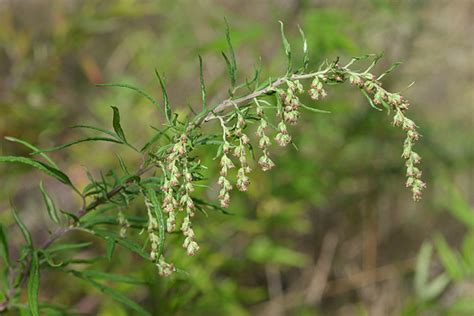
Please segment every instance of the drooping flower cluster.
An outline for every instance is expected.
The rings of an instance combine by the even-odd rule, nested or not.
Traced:
[[[420,155],[413,150],[413,146],[420,136],[416,130],[417,126],[413,121],[405,116],[400,108],[396,108],[393,120],[393,124],[396,126],[400,126],[406,133],[406,138],[404,142],[402,157],[406,160],[405,164],[407,169],[406,174],[407,177],[406,186],[411,188],[413,194],[413,198],[416,202],[421,199],[422,191],[426,188],[426,184],[421,179],[422,171],[415,166],[420,163],[421,159]],[[403,107],[408,106],[405,102]]]
[[[351,83],[363,88],[366,91],[372,95],[372,100],[375,105],[382,105],[395,111],[393,119],[393,125],[402,128],[406,133],[406,138],[404,142],[402,157],[405,159],[406,173],[407,178],[406,187],[411,188],[414,200],[417,201],[421,199],[423,189],[426,189],[426,184],[421,180],[422,172],[416,165],[421,162],[421,158],[419,154],[412,150],[415,143],[420,137],[415,123],[410,119],[406,117],[404,113],[409,107],[409,103],[402,95],[395,93],[391,93],[382,88],[381,83],[373,75],[369,74],[365,82],[359,77],[354,75],[350,77]]]
[[[316,100],[322,99],[326,97],[328,95],[327,94],[323,87],[323,81],[327,79],[324,77],[315,76],[312,82],[309,90],[308,93],[311,98],[311,99]]]
[[[147,196],[144,193],[145,205],[147,209],[148,219],[148,225],[147,229],[149,237],[151,247],[150,256],[150,260],[154,262],[158,269],[158,273],[162,276],[168,276],[176,270],[173,264],[167,263],[164,259],[163,254],[160,254],[159,250],[160,246],[160,239],[158,235],[158,231],[159,229],[157,220],[153,214],[153,205]]]
[[[126,217],[124,215],[122,211],[123,210],[119,210],[118,215],[118,222],[121,228],[119,234],[121,238],[125,238],[127,233],[127,231],[130,226],[130,224]]]
[[[183,246],[186,250],[188,255],[191,256],[195,254],[199,250],[199,246],[195,240],[195,234],[192,228],[191,218],[194,216],[194,203],[190,195],[190,193],[194,191],[194,187],[192,183],[193,178],[191,173],[188,168],[187,163],[187,157],[186,159],[186,164],[183,171],[184,177],[184,181],[182,185],[182,190],[183,194],[180,199],[181,210],[185,210],[186,213],[180,229],[185,237],[183,244]]]
[[[288,80],[286,82],[288,88],[287,88],[286,92],[282,90],[279,91],[279,96],[283,104],[283,111],[282,115],[284,121],[293,125],[297,123],[300,113],[298,110],[300,106],[300,101],[296,93],[302,94],[304,91],[302,84],[297,80],[292,81]]]
[[[229,169],[236,168],[232,161],[228,155],[230,151],[231,146],[228,140],[230,138],[230,134],[229,130],[225,125],[224,118],[218,117],[220,121],[222,129],[223,139],[222,156],[220,160],[220,164],[221,168],[218,183],[221,187],[218,197],[220,202],[221,207],[228,207],[230,200],[230,191],[232,190],[232,186],[230,182],[227,178]]]
[[[263,171],[267,171],[271,169],[275,166],[274,162],[269,158],[269,152],[268,148],[271,144],[270,139],[265,132],[268,126],[268,122],[266,120],[263,109],[258,100],[259,99],[255,99],[256,107],[256,113],[259,118],[260,123],[257,129],[256,134],[259,139],[259,147],[262,151],[262,156],[259,158],[258,163]]]
[[[234,148],[233,155],[238,159],[240,163],[240,167],[237,172],[237,180],[236,187],[241,191],[246,191],[250,183],[250,179],[246,174],[251,171],[247,161],[246,152],[247,152],[246,147],[250,141],[247,135],[243,133],[243,129],[245,126],[245,120],[240,112],[241,111],[236,110],[237,114],[236,125],[234,130],[234,134],[238,141],[238,145]]]

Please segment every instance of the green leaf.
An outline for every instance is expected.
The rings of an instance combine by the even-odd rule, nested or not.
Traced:
[[[4,138],[9,141],[19,143],[36,152],[39,151],[40,151],[40,149],[33,145],[23,140],[8,136]],[[51,165],[57,169],[59,169],[59,167],[57,165],[50,157],[43,153],[39,154]]]
[[[127,142],[124,131],[123,130],[121,126],[120,119],[120,113],[118,108],[114,106],[111,106],[111,107],[113,111],[113,126],[114,130],[119,138],[125,143],[127,143]]]
[[[170,127],[168,127],[163,131],[156,129],[157,133],[152,137],[152,139],[147,142],[140,151],[141,152],[145,151],[151,147],[154,144],[162,137],[160,136],[166,136],[166,134],[165,134]]]
[[[450,198],[446,199],[445,205],[449,212],[458,220],[468,227],[469,229],[474,230],[474,210],[470,206],[466,199],[462,196],[460,192],[452,186],[448,187],[449,197]]]
[[[8,266],[10,265],[10,261],[8,243],[7,237],[3,224],[0,223],[0,256]]]
[[[116,242],[114,238],[113,237],[110,237],[106,238],[106,252],[108,260],[111,261],[112,259],[115,248]]]
[[[68,176],[61,171],[51,166],[39,161],[32,159],[23,157],[13,156],[0,156],[0,163],[5,162],[16,163],[20,163],[29,165],[55,178],[64,184],[72,186],[72,184]]]
[[[171,123],[172,113],[170,106],[165,84],[160,75],[158,71],[155,68],[155,73],[159,81],[162,92],[163,99],[165,111],[165,116],[168,123]]]
[[[125,88],[130,89],[138,93],[146,98],[161,111],[163,115],[166,115],[163,109],[160,105],[155,98],[154,98],[149,94],[143,90],[137,87],[127,84],[111,83],[109,84],[97,84],[97,86],[116,87]]]
[[[199,54],[200,75],[200,87],[201,91],[202,105],[203,111],[207,111],[207,101],[205,84],[203,72],[203,63],[202,58]]]
[[[49,195],[45,190],[43,184],[42,180],[40,183],[40,190],[42,194],[43,199],[45,203],[49,217],[56,223],[60,222],[57,209],[53,201]]]
[[[307,41],[304,33],[301,27],[299,25],[298,28],[301,35],[303,42],[303,52],[304,56],[303,61],[303,72],[306,72],[308,68],[309,64],[309,60],[308,47]]]
[[[359,89],[364,96],[365,96],[372,108],[373,108],[379,111],[382,111],[382,109],[378,108],[373,102],[373,101],[370,97],[363,88]]]
[[[445,240],[442,236],[437,236],[435,239],[435,245],[441,261],[444,267],[447,271],[450,277],[454,280],[458,280],[462,279],[463,275],[463,267],[458,257],[449,246]]]
[[[81,272],[74,270],[67,271],[71,273],[75,276],[89,283],[103,293],[109,296],[116,301],[132,309],[136,312],[141,315],[152,315],[149,313],[138,304],[130,299],[122,293],[118,292],[111,288],[97,282],[92,279]]]
[[[28,245],[31,246],[33,245],[31,235],[29,231],[22,221],[14,207],[12,205],[12,214],[17,225],[18,225],[23,236]]]
[[[279,21],[280,25],[281,36],[285,54],[287,57],[287,61],[288,65],[287,70],[287,75],[291,73],[292,69],[291,50],[290,44],[289,43],[285,35],[284,30],[284,25],[282,21]]]
[[[104,133],[111,136],[115,138],[118,136],[112,132],[108,130],[107,130],[97,127],[86,125],[76,125],[71,127],[72,128],[79,128],[90,129]]]
[[[422,245],[417,258],[414,281],[415,285],[415,289],[418,295],[422,297],[423,290],[428,280],[430,262],[433,250],[432,244],[426,242],[422,244]]]
[[[150,258],[149,254],[142,250],[140,246],[132,240],[120,238],[121,237],[117,234],[106,230],[102,230],[95,229],[94,234],[102,238],[107,241],[108,238],[114,238],[116,241],[116,243],[129,250],[137,254],[148,261]]]
[[[47,248],[47,252],[50,254],[57,252],[68,250],[75,250],[87,247],[93,244],[91,243],[93,242],[87,242],[83,243],[69,243],[59,244],[55,244]]]
[[[236,82],[237,65],[236,60],[235,54],[232,43],[230,35],[230,28],[227,19],[225,19],[226,29],[226,39],[229,50],[230,55],[230,59],[229,64],[231,69],[232,70],[228,72],[231,74],[231,79],[232,87],[234,87]]]
[[[303,104],[304,103],[300,103],[300,104],[303,108],[313,112],[318,113],[331,114],[331,112],[330,111],[322,110],[311,107],[308,106]]]
[[[235,74],[234,69],[231,62],[227,56],[224,52],[221,52],[222,55],[226,63],[228,72],[231,80],[231,86],[234,87],[236,83],[236,78],[235,80],[236,75]]]
[[[158,255],[156,259],[158,261],[162,254],[164,249],[165,239],[165,222],[163,213],[161,209],[160,204],[156,195],[156,191],[149,187],[147,189],[147,195],[148,195],[153,206],[153,208],[155,215],[158,220],[159,230],[159,244]]]
[[[126,166],[126,165],[121,156],[117,154],[118,155],[116,155],[119,161],[120,166],[125,175],[130,175],[130,174],[127,167]]]
[[[39,268],[38,253],[35,251],[33,251],[32,254],[27,290],[28,294],[28,302],[31,314],[34,316],[39,316],[39,305],[38,301],[39,287],[40,275]]]
[[[80,143],[92,141],[103,141],[116,143],[120,144],[124,144],[122,140],[118,140],[114,138],[102,137],[89,137],[78,140],[65,144],[54,147],[48,149],[40,150],[42,151],[31,153],[34,154],[38,154],[46,152],[52,152],[60,150]]]
[[[128,276],[126,276],[108,273],[103,272],[94,270],[83,270],[85,271],[81,271],[81,274],[89,278],[116,282],[134,284],[144,284],[147,282]]]
[[[382,79],[383,77],[390,73],[394,70],[400,65],[403,63],[401,62],[396,62],[392,64],[385,72],[380,75],[377,79],[378,80]]]

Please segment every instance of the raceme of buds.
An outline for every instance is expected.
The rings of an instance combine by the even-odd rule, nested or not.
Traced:
[[[258,163],[261,167],[263,171],[267,171],[271,169],[275,166],[275,163],[270,159],[268,155],[268,152],[265,148],[263,151],[263,155],[259,158]]]
[[[328,95],[327,94],[323,87],[323,83],[321,79],[317,75],[313,80],[311,84],[310,88],[308,92],[309,96],[314,100],[318,100],[326,97]]]
[[[288,87],[286,91],[280,90],[278,92],[281,100],[283,104],[283,111],[282,116],[284,121],[291,124],[296,124],[300,115],[298,110],[300,106],[300,101],[297,95],[295,94],[304,92],[302,84],[297,80],[293,81],[287,80],[286,83]]]
[[[416,124],[411,120],[405,117],[401,110],[397,109],[393,121],[395,126],[400,126],[407,132],[407,136],[404,142],[402,157],[406,160],[405,164],[407,169],[406,174],[407,177],[406,186],[411,188],[414,200],[417,201],[421,199],[422,191],[426,188],[426,184],[421,179],[422,171],[415,166],[421,162],[421,156],[413,150],[414,142],[419,139],[419,135],[416,129]]]
[[[121,210],[119,210],[118,215],[118,222],[121,228],[120,227],[120,232],[119,234],[121,238],[125,238],[126,236],[127,231],[130,226],[130,224],[126,218]]]
[[[278,132],[275,138],[275,140],[280,146],[284,147],[288,145],[291,141],[291,137],[288,133],[287,128],[284,122],[282,120],[278,125]]]

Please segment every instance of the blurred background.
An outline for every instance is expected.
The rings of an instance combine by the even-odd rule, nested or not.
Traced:
[[[112,262],[100,261],[96,267],[109,272],[137,276],[150,281],[147,285],[119,285],[119,289],[156,315],[474,315],[474,191],[473,187],[474,155],[473,137],[474,107],[474,1],[304,0],[240,1],[213,0],[186,1],[178,0],[56,1],[0,0],[0,155],[27,155],[25,147],[3,140],[6,135],[24,139],[43,149],[91,134],[68,127],[79,124],[111,127],[111,104],[120,108],[129,141],[142,145],[154,131],[149,126],[161,124],[160,115],[148,101],[131,91],[94,86],[104,82],[120,82],[138,85],[158,97],[160,92],[153,68],[165,75],[172,105],[184,112],[200,105],[198,53],[203,56],[208,92],[213,104],[224,98],[229,84],[220,51],[226,49],[224,16],[228,19],[241,77],[250,76],[260,56],[265,74],[275,76],[283,73],[286,66],[280,39],[278,19],[283,21],[294,52],[302,49],[297,25],[306,30],[313,69],[323,60],[340,56],[345,62],[352,56],[368,53],[385,53],[375,70],[381,73],[394,62],[404,61],[396,71],[384,78],[384,86],[390,91],[402,91],[411,101],[410,116],[418,123],[423,138],[416,147],[423,158],[424,177],[428,185],[422,201],[414,204],[406,187],[402,154],[403,133],[391,126],[390,116],[372,109],[356,90],[343,87],[329,88],[329,98],[319,102],[317,107],[332,111],[331,115],[307,113],[292,131],[298,150],[273,151],[277,168],[268,173],[254,172],[248,194],[234,193],[229,216],[217,212],[197,217],[196,233],[202,249],[194,258],[185,256],[178,239],[168,244],[169,260],[188,273],[165,279],[159,277],[154,266],[120,249]],[[80,204],[65,187],[21,165],[0,166],[0,221],[11,228],[13,247],[21,241],[20,232],[13,227],[9,199],[13,202],[37,239],[45,239],[51,226],[42,205],[38,184],[42,178],[61,208],[74,210]],[[91,287],[64,274],[47,272],[42,276],[41,299],[92,315],[127,315],[132,313]],[[86,169],[95,174],[118,168],[117,152],[132,166],[139,166],[140,159],[107,142],[79,145],[52,155],[80,187],[88,183]],[[97,247],[74,255],[81,258],[103,255],[106,246],[81,234],[69,236],[70,240],[93,240]],[[213,150],[201,159],[206,162],[213,182],[217,173]],[[212,189],[207,198],[215,198]]]

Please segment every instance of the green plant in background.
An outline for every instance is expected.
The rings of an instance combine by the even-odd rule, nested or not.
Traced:
[[[456,293],[447,305],[439,304],[439,297],[448,290],[449,285],[456,284],[461,284],[473,279],[474,273],[474,211],[460,193],[453,186],[448,186],[446,194],[448,197],[445,202],[445,206],[449,213],[467,229],[465,233],[459,251],[449,246],[445,238],[439,234],[434,237],[433,242],[425,242],[422,246],[418,255],[415,273],[414,285],[416,296],[416,300],[406,305],[403,315],[418,315],[422,312],[433,313],[445,315],[472,315],[474,308],[471,297],[466,297],[461,293]],[[432,276],[433,257],[434,249],[436,253],[435,259],[441,264],[441,272],[438,272],[436,276]]]
[[[306,37],[300,28],[304,55],[301,67],[294,67],[291,48],[281,24],[281,34],[288,65],[285,74],[276,78],[260,78],[261,69],[257,68],[253,77],[238,84],[237,63],[228,28],[226,34],[228,52],[222,52],[230,79],[229,97],[216,105],[209,105],[203,73],[203,63],[200,57],[200,79],[202,110],[191,117],[182,117],[171,108],[165,82],[157,70],[156,75],[162,91],[163,101],[159,102],[144,90],[128,84],[105,84],[101,86],[120,87],[133,90],[148,99],[164,115],[164,127],[156,130],[155,136],[139,147],[129,142],[122,127],[119,109],[113,106],[113,131],[86,125],[75,126],[100,132],[102,136],[89,137],[48,149],[40,149],[24,141],[11,137],[6,139],[24,145],[32,151],[31,155],[40,155],[45,161],[15,156],[1,156],[0,161],[27,164],[55,178],[72,189],[81,199],[82,207],[75,212],[58,209],[44,186],[39,185],[50,219],[59,226],[42,245],[35,245],[28,230],[14,208],[12,214],[26,241],[15,263],[10,259],[8,248],[8,233],[0,226],[1,255],[6,267],[2,277],[6,286],[1,289],[0,311],[13,308],[28,309],[34,315],[39,315],[40,310],[55,308],[38,302],[40,271],[42,267],[67,273],[86,281],[104,293],[141,314],[148,314],[142,307],[119,292],[98,281],[104,280],[128,283],[141,283],[137,279],[89,269],[79,270],[73,265],[78,263],[87,264],[94,260],[59,257],[62,251],[89,247],[89,243],[73,244],[57,244],[58,240],[70,231],[83,231],[106,241],[107,257],[111,260],[117,244],[154,263],[160,275],[167,276],[175,272],[184,273],[165,259],[167,238],[174,237],[180,229],[187,255],[193,256],[200,248],[193,227],[192,220],[197,210],[203,213],[210,209],[222,211],[229,205],[234,176],[237,189],[245,192],[250,184],[251,158],[255,160],[264,172],[276,166],[270,157],[270,146],[274,140],[281,148],[293,143],[288,126],[296,124],[303,109],[318,113],[328,113],[301,103],[300,98],[305,92],[315,101],[327,97],[327,86],[349,83],[359,89],[374,109],[393,113],[393,125],[401,128],[406,134],[402,155],[405,160],[407,179],[406,186],[410,188],[415,201],[419,200],[425,186],[418,168],[421,158],[412,148],[419,137],[416,124],[405,115],[410,103],[400,94],[387,91],[382,87],[381,79],[396,68],[396,64],[377,77],[371,72],[381,55],[367,55],[353,58],[343,66],[338,60],[322,62],[317,71],[310,71]],[[142,165],[132,173],[124,160],[118,156],[122,175],[112,170],[98,180],[89,174],[90,183],[80,190],[47,154],[84,142],[103,141],[123,145],[142,157]],[[205,185],[204,166],[199,157],[199,150],[208,150],[217,145],[216,159],[220,162],[218,205],[199,196],[197,190]],[[125,211],[139,203],[146,207],[146,215],[129,216]],[[364,70],[354,69],[355,64],[370,58],[371,64]],[[208,131],[203,127],[217,121],[220,132]],[[25,286],[28,294],[28,305],[21,304],[21,291]],[[118,233],[105,227],[105,225],[118,225]],[[256,133],[258,140],[252,140],[251,133]],[[131,234],[128,230],[138,230],[138,234]]]

